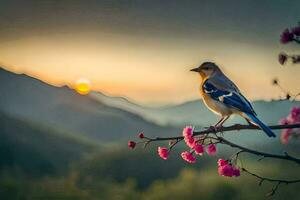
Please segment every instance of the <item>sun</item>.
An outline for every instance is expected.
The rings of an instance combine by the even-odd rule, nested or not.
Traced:
[[[91,88],[91,83],[88,79],[84,78],[81,78],[77,80],[75,85],[75,89],[79,94],[84,95],[88,94],[90,92]]]

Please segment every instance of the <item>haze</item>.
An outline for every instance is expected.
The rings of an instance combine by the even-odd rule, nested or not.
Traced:
[[[213,61],[220,65],[250,99],[267,99],[276,98],[281,95],[277,88],[272,87],[271,81],[274,77],[278,77],[284,86],[295,92],[300,83],[300,79],[294,74],[299,74],[300,69],[292,66],[283,67],[278,64],[277,57],[278,53],[282,51],[293,52],[295,47],[291,45],[286,46],[279,43],[280,32],[287,27],[295,25],[300,18],[300,1],[252,1],[225,1],[217,3],[210,1],[191,1],[187,3],[180,1],[122,1],[64,1],[0,1],[0,62],[9,70],[30,75],[54,85],[67,85],[72,87],[78,79],[83,78],[90,80],[93,90],[104,92],[111,95],[127,97],[136,101],[148,104],[176,103],[198,98],[198,87],[199,77],[189,72],[190,68],[194,67],[207,60]]]

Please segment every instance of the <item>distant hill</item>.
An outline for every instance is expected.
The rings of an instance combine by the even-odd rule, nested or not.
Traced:
[[[180,134],[181,128],[186,125],[193,125],[197,128],[206,127],[214,124],[219,118],[207,109],[201,100],[192,101],[181,104],[154,108],[142,106],[132,102],[122,97],[111,97],[98,92],[92,92],[91,94],[83,96],[78,94],[68,87],[55,87],[36,79],[23,74],[15,74],[0,68],[0,87],[2,94],[0,101],[0,110],[10,115],[27,119],[59,129],[92,139],[98,142],[110,142],[125,141],[136,136],[137,132],[144,131],[147,135],[154,136],[162,136]],[[299,102],[283,101],[254,101],[253,105],[260,118],[268,124],[277,124],[280,119],[288,114],[292,106],[299,105]],[[259,142],[265,142],[265,136],[262,140],[257,139],[257,135],[248,133],[246,137],[242,136],[237,138],[233,135],[233,139],[243,141],[250,143],[254,141]],[[227,121],[226,124],[241,123],[246,122],[238,116]]]
[[[93,92],[90,96],[96,100],[109,106],[112,106],[132,112],[144,117],[148,120],[159,124],[179,127],[183,127],[187,125],[192,125],[199,129],[213,125],[218,121],[219,116],[217,116],[207,109],[203,102],[200,99],[183,103],[178,105],[174,105],[159,107],[144,107],[118,97],[110,97],[101,93]],[[296,101],[279,101],[254,101],[252,104],[260,119],[261,119],[267,124],[273,125],[278,123],[281,118],[286,117],[293,106],[299,106],[300,102]],[[279,137],[269,140],[271,139],[267,137],[260,131],[246,131],[236,132],[237,131],[226,134],[225,136],[232,141],[235,142],[256,148],[266,147],[271,145],[272,147],[276,146],[278,152],[284,151],[286,147],[279,142]],[[239,123],[246,124],[247,122],[239,116],[232,116],[224,125],[229,125]],[[275,131],[278,135],[280,131]]]
[[[143,106],[133,102],[123,97],[108,96],[100,92],[99,92],[94,91],[89,94],[90,98],[91,98],[108,106],[121,109],[129,112],[137,114],[141,116],[146,119],[159,124],[164,125],[168,124],[168,120],[166,119],[165,121],[164,116],[161,116],[161,111],[159,108]]]
[[[161,124],[167,124],[175,126],[181,126],[188,125],[207,126],[212,125],[217,122],[219,117],[214,114],[209,110],[207,109],[201,99],[187,102],[181,104],[161,107],[153,107],[155,108],[148,107],[144,107],[118,97],[110,97],[98,92],[94,92],[89,95],[93,98],[104,104],[129,111],[138,114],[151,121]],[[292,106],[300,106],[300,102],[296,101],[284,101],[278,100],[276,101],[255,101],[252,103],[259,117],[267,123],[273,124],[277,124],[280,119],[288,114]],[[243,123],[245,122],[238,117],[234,117],[234,119],[229,120],[228,123]]]
[[[0,68],[0,88],[2,95],[0,99],[0,110],[10,115],[32,120],[50,126],[66,130],[75,134],[99,141],[109,141],[126,140],[131,137],[136,136],[139,131],[144,131],[149,135],[163,135],[175,130],[169,127],[163,127],[148,121],[137,114],[121,109],[107,105],[88,96],[83,96],[78,94],[73,90],[67,87],[55,87],[36,79],[23,74],[16,74]]]
[[[76,161],[86,154],[95,150],[96,145],[91,142],[89,142],[62,132],[56,131],[55,129],[41,126],[41,125],[19,119],[14,118],[0,112],[0,171],[4,169],[11,169],[15,168],[34,176],[38,176],[48,174],[53,174],[62,173],[68,168],[70,163]]]

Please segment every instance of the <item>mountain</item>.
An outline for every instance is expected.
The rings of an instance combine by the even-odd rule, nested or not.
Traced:
[[[126,140],[131,137],[135,137],[138,132],[143,131],[150,135],[164,135],[173,131],[173,128],[164,126],[164,127],[148,121],[142,117],[134,113],[107,105],[94,99],[87,95],[83,96],[78,94],[73,90],[67,87],[58,87],[52,86],[37,79],[28,76],[24,74],[16,74],[0,68],[0,89],[2,93],[0,100],[0,111],[19,118],[28,119],[47,126],[71,132],[76,135],[81,135],[93,140],[109,142],[108,141]]]
[[[180,105],[174,106],[166,107],[160,110],[167,116],[170,116],[171,121],[179,123],[181,121],[180,118],[182,118],[184,122],[189,122],[196,125],[205,126],[212,124],[217,121],[219,117],[215,115],[210,111],[206,107],[202,101],[199,100],[195,101],[191,101]],[[259,100],[261,101],[256,101],[252,102],[252,104],[259,117],[264,121],[269,124],[277,124],[280,119],[288,115],[289,111],[290,111],[291,107],[300,105],[299,101],[284,101],[280,100],[276,101],[265,101]],[[227,122],[234,123],[243,123],[245,122],[238,116],[233,117]],[[185,113],[184,116],[176,115],[176,113]]]
[[[52,174],[63,173],[69,166],[73,162],[77,160],[86,154],[95,150],[97,146],[91,142],[71,135],[65,132],[58,131],[52,128],[42,126],[38,124],[9,116],[3,113],[0,113],[0,172],[4,169],[11,169],[15,168],[20,169],[28,175],[38,176],[48,174]]]
[[[164,117],[160,114],[162,114],[160,109],[159,108],[143,106],[133,102],[123,97],[115,97],[106,95],[100,92],[92,91],[89,95],[91,98],[108,106],[109,106],[121,109],[139,115],[148,120],[162,125],[167,125],[168,123],[168,119],[164,119]]]
[[[36,79],[23,74],[15,74],[0,68],[0,88],[3,94],[0,100],[0,111],[7,113],[12,116],[31,120],[46,126],[53,127],[98,141],[102,141],[106,143],[120,141],[135,137],[138,132],[143,131],[148,135],[153,136],[164,136],[178,134],[181,128],[186,125],[193,125],[197,128],[206,127],[214,124],[219,118],[207,109],[201,100],[187,102],[183,104],[152,108],[139,105],[121,97],[111,97],[98,92],[93,92],[89,95],[81,96],[68,87],[55,87]],[[287,115],[291,107],[295,105],[299,105],[299,102],[283,101],[256,101],[252,104],[260,118],[268,124],[277,124],[279,120]],[[226,124],[241,123],[246,123],[238,115],[228,120]],[[241,139],[250,142],[257,139],[255,134],[249,132],[248,136]]]
[[[126,99],[117,97],[110,97],[98,92],[94,92],[89,95],[93,98],[107,105],[129,111],[130,112],[138,114],[142,116],[148,120],[164,125],[169,124],[175,126],[194,125],[203,127],[212,125],[217,122],[219,117],[214,114],[209,110],[208,110],[204,104],[201,100],[197,100],[186,102],[181,104],[161,107],[144,107],[131,102]],[[291,107],[300,105],[299,101],[286,101],[278,100],[276,101],[256,101],[252,102],[254,108],[258,114],[261,119],[267,123],[272,124],[277,124],[280,119],[288,115]],[[232,117],[233,118],[227,121],[230,123],[245,123],[240,117]]]
[[[179,127],[183,127],[187,125],[192,125],[199,129],[213,125],[218,121],[219,117],[209,111],[201,100],[196,100],[183,103],[182,104],[150,108],[152,107],[144,107],[134,104],[127,100],[121,99],[117,97],[110,97],[103,94],[94,92],[91,97],[109,106],[112,106],[132,112],[144,117],[146,119],[162,125],[167,125]],[[266,123],[272,125],[277,124],[281,118],[286,117],[293,106],[298,106],[300,105],[298,101],[286,101],[279,100],[277,101],[254,101],[252,104],[260,119]],[[266,147],[269,146],[276,147],[278,152],[285,151],[285,146],[280,144],[279,137],[271,140],[260,131],[245,130],[240,132],[234,131],[225,135],[226,138],[234,142],[256,148]],[[237,123],[247,124],[247,122],[239,116],[232,116],[224,125],[231,125]],[[279,135],[280,131],[275,131],[275,133]],[[255,134],[260,133],[262,134]]]
[[[111,97],[99,92],[93,92],[88,95],[92,98],[108,106],[110,106],[131,112],[139,115],[148,120],[161,125],[181,126],[193,124],[191,125],[200,125],[209,124],[217,120],[217,117],[207,109],[201,101],[192,101],[177,105],[158,107],[152,107],[142,106],[132,102],[122,97]]]

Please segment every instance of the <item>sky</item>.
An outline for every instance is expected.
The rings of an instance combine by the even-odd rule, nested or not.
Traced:
[[[299,92],[300,78],[299,80],[300,68],[289,64],[283,68],[277,61],[278,54],[283,51],[290,53],[299,52],[299,45],[282,45],[279,41],[280,34],[285,28],[297,25],[300,20],[300,0],[269,0],[213,1],[209,0],[181,1],[154,0],[150,1],[137,0],[85,1],[69,0],[31,1],[0,0],[0,63],[5,68],[14,72],[27,74],[57,86],[66,85],[73,87],[77,80],[84,78],[91,82],[93,90],[103,92],[109,95],[126,97],[140,103],[149,104],[157,104],[178,103],[194,99],[200,98],[198,90],[201,78],[188,70],[206,61],[215,61],[223,70],[239,87],[250,100],[261,99],[267,100],[277,98],[281,93],[276,87],[272,86],[271,81],[274,77],[278,78],[283,86],[293,92]]]

